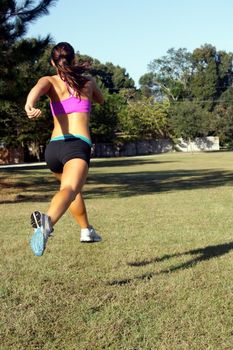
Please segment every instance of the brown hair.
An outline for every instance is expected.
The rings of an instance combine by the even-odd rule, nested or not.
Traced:
[[[58,71],[58,73],[62,80],[64,81],[74,90],[80,95],[81,91],[88,79],[87,77],[83,76],[83,73],[87,72],[89,67],[89,63],[85,63],[79,64],[75,63],[74,58],[75,60],[75,53],[73,47],[69,43],[65,42],[61,42],[54,46],[51,52],[51,57]]]

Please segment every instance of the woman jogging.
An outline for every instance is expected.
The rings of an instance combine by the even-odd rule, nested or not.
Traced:
[[[94,228],[89,224],[84,201],[82,197],[81,190],[85,183],[88,172],[92,144],[90,139],[89,124],[91,105],[91,101],[102,104],[104,100],[101,92],[97,86],[94,79],[84,74],[86,71],[85,65],[78,65],[75,61],[75,53],[73,48],[69,43],[61,42],[56,45],[52,50],[51,55],[51,64],[55,67],[57,75],[51,76],[46,76],[39,79],[37,83],[31,90],[28,95],[25,107],[25,111],[30,119],[36,118],[41,115],[41,110],[35,107],[36,103],[42,95],[47,95],[50,99],[50,106],[54,121],[54,127],[50,141],[45,150],[45,159],[49,168],[60,182],[60,189],[54,196],[51,201],[50,205],[46,214],[36,211],[31,214],[31,223],[34,230],[30,243],[33,253],[37,256],[42,256],[45,249],[47,241],[53,231],[53,227],[69,207],[69,209],[81,228],[80,242],[97,242],[102,239],[96,232]]]

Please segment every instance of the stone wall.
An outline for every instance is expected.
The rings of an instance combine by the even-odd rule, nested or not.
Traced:
[[[156,154],[174,151],[187,152],[213,151],[219,150],[219,137],[203,137],[201,138],[196,138],[194,142],[189,142],[182,139],[179,139],[177,144],[175,145],[168,139],[149,140],[141,141],[130,142],[123,144],[119,146],[104,143],[94,144],[93,149],[93,157],[113,157],[130,156],[145,155]]]
[[[145,155],[161,153],[172,151],[173,145],[170,140],[162,139],[164,140],[154,140],[138,141],[125,143],[120,146],[109,144],[104,143],[94,144],[93,149],[93,157],[113,157],[130,156]]]
[[[219,144],[219,137],[216,137],[211,136],[207,137],[203,137],[197,138],[192,142],[187,141],[182,139],[179,139],[178,143],[176,144],[175,148],[177,151],[188,152],[209,151],[217,151],[220,149]]]
[[[178,142],[174,147],[174,144],[168,139],[149,140],[141,141],[130,142],[120,145],[122,146],[104,143],[95,144],[93,145],[92,156],[97,158],[106,157],[122,157],[144,155],[156,154],[174,151],[187,152],[212,151],[216,151],[219,150],[219,137],[206,137],[204,138],[196,138],[194,142],[188,142],[182,139],[178,140]],[[32,155],[28,156],[27,157],[27,153],[32,150],[26,152],[22,148],[18,149],[8,149],[5,147],[0,147],[0,164],[15,164],[19,163],[35,161],[39,161],[38,157],[32,159]],[[42,151],[40,160],[44,160],[42,155]]]

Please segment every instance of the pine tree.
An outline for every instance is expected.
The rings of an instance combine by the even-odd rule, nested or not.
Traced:
[[[48,8],[55,3],[55,0],[42,0],[36,6],[34,0],[25,0],[19,4],[14,0],[1,0],[0,5],[0,78],[1,76],[0,85],[0,98],[4,96],[5,97],[10,93],[9,88],[13,91],[12,84],[16,79],[17,66],[32,57],[40,54],[47,46],[51,39],[49,35],[43,39],[38,39],[30,42],[24,41],[18,42],[26,33],[29,24],[43,15],[48,14]]]
[[[17,141],[21,124],[25,124],[25,114],[23,108],[29,84],[32,85],[33,67],[36,68],[35,64],[43,54],[51,41],[50,34],[44,38],[30,39],[24,39],[29,24],[32,23],[40,17],[49,13],[48,9],[58,0],[42,0],[38,1],[30,0],[19,1],[11,0],[1,0],[0,3],[0,138],[9,144],[12,144],[12,140]],[[31,74],[29,71],[31,68]]]
[[[48,8],[56,2],[56,0],[41,0],[36,6],[34,0],[25,0],[19,4],[14,0],[1,0],[0,5],[0,41],[1,45],[7,46],[14,43],[18,39],[22,37],[26,33],[28,25],[40,17],[49,13]]]

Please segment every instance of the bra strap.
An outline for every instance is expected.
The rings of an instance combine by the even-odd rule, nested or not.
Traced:
[[[64,81],[66,85],[68,91],[70,95],[70,97],[76,96],[74,94],[74,92],[72,92],[70,87],[66,81]]]

